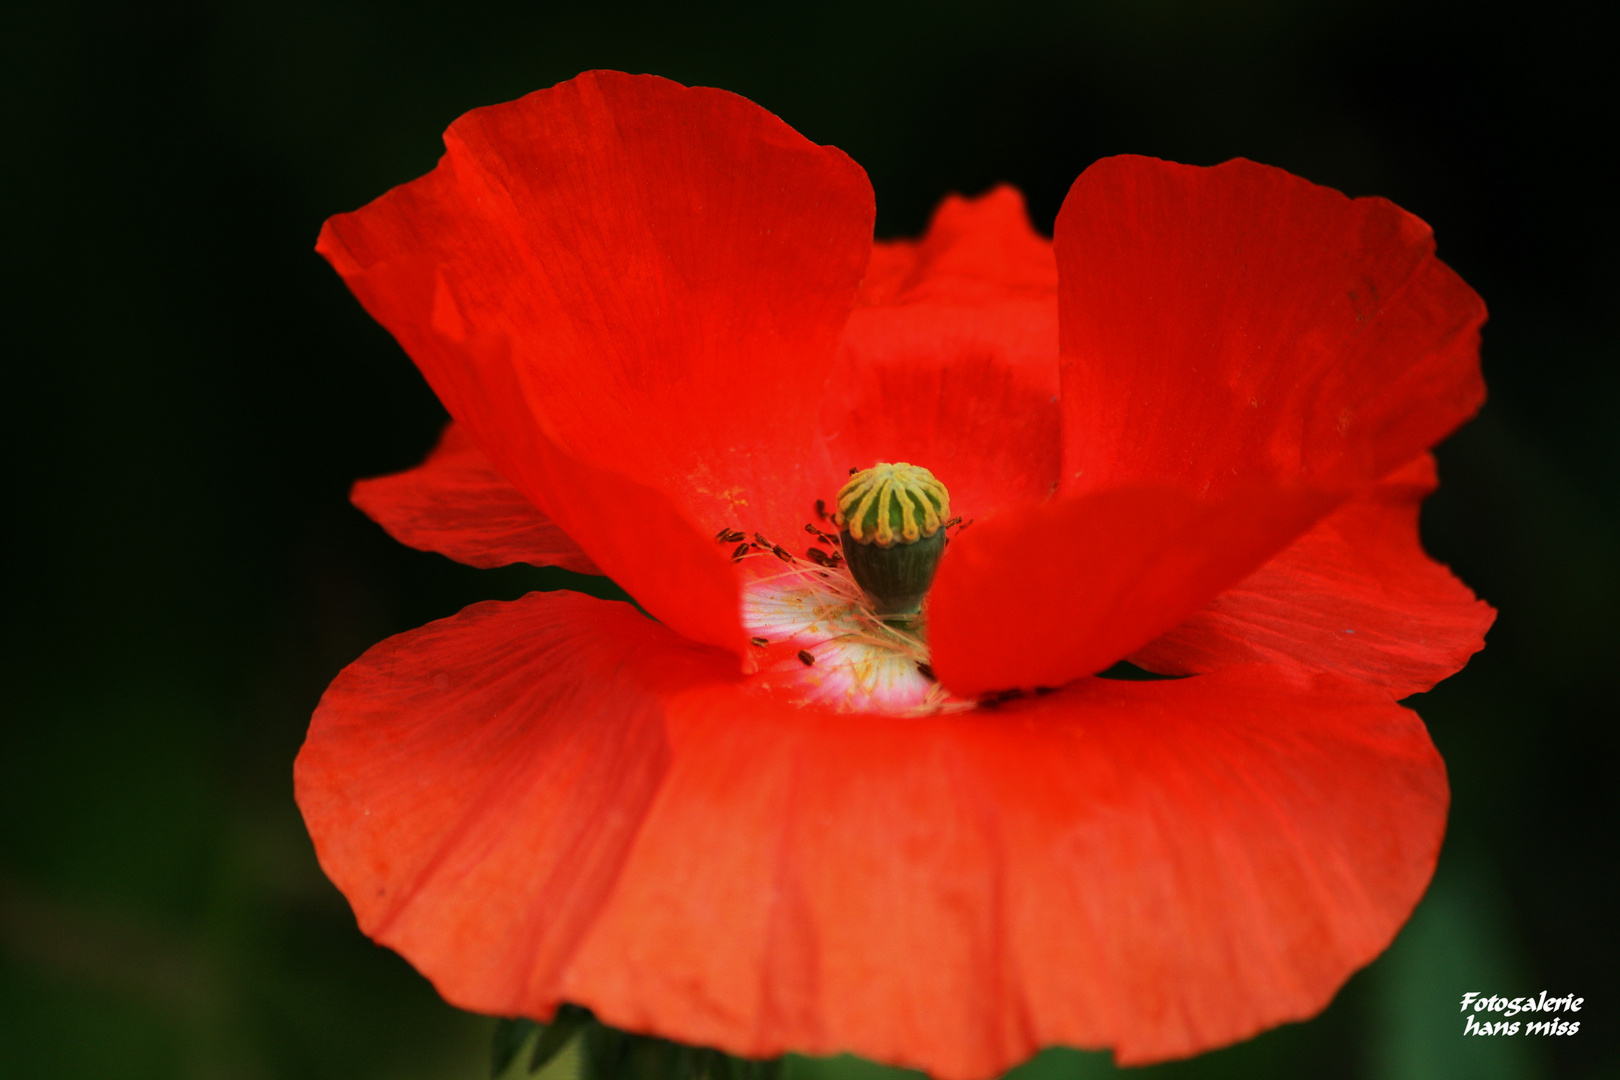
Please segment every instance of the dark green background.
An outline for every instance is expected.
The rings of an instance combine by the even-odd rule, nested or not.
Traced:
[[[478,572],[392,544],[344,501],[350,479],[411,465],[431,442],[443,414],[413,369],[310,250],[320,222],[432,167],[453,117],[602,65],[737,90],[864,164],[878,190],[880,234],[914,234],[943,193],[1015,181],[1047,230],[1070,182],[1095,156],[1127,150],[1204,164],[1243,154],[1353,193],[1387,195],[1434,225],[1442,254],[1490,303],[1484,362],[1494,397],[1480,418],[1440,449],[1444,486],[1425,514],[1426,542],[1502,612],[1488,648],[1466,671],[1418,702],[1451,768],[1456,805],[1434,889],[1392,951],[1351,983],[1322,1018],[1151,1076],[1590,1078],[1616,1075],[1615,799],[1620,518],[1617,514],[1616,223],[1613,5],[1142,0],[1095,4],[544,5],[355,1],[346,3],[10,4],[0,16],[3,137],[6,576],[0,786],[0,1077],[469,1078],[480,1075],[491,1023],[450,1010],[401,960],[368,944],[316,866],[291,799],[290,766],[314,701],[336,670],[378,639],[486,598],[558,583],[537,571]],[[1462,990],[1515,993],[1584,994],[1583,1031],[1573,1039],[1463,1040],[1456,1001]],[[1045,1080],[1104,1073],[1100,1056],[1050,1052],[1035,1064]],[[800,1064],[801,1077],[860,1066]]]

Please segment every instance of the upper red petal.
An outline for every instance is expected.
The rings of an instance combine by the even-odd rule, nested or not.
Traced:
[[[416,341],[418,363],[445,378],[435,389],[500,472],[585,551],[593,563],[639,601],[653,615],[688,638],[744,654],[748,644],[739,619],[740,591],[736,574],[710,536],[698,534],[691,520],[666,495],[622,474],[588,464],[562,451],[537,424],[527,422],[525,405],[504,337],[441,334],[437,325]],[[434,295],[435,270],[419,260],[377,264],[352,286],[363,300],[373,294],[398,299]],[[482,433],[494,429],[504,437],[484,443]]]
[[[1056,484],[1059,464],[1056,268],[1050,242],[1034,233],[1017,190],[1003,186],[973,200],[951,195],[938,209],[922,240],[878,243],[862,289],[862,303],[850,316],[822,406],[821,421],[830,470],[825,491],[836,492],[849,466],[865,468],[877,461],[907,461],[927,467],[950,489],[953,513],[974,517],[1047,496]]]
[[[754,1056],[847,1050],[952,1078],[988,1077],[1045,1045],[1113,1046],[1126,1063],[1191,1054],[1319,1010],[1350,972],[1384,948],[1423,890],[1437,855],[1447,799],[1443,768],[1418,719],[1364,683],[1255,665],[1169,683],[1080,682],[1058,694],[984,711],[922,719],[832,714],[757,695],[722,656],[694,648],[625,607],[554,593],[510,604],[487,604],[381,644],[344,672],[324,697],[297,765],[298,797],[325,869],[350,899],[366,933],[404,953],[453,1002],[479,1011],[547,1017],[560,999],[588,1004],[610,1023]]]
[[[1058,218],[1056,237],[1062,316],[1066,489],[1081,492],[1127,483],[1176,483],[1202,495],[1258,478],[1344,490],[1368,485],[1429,448],[1475,412],[1485,396],[1478,361],[1478,333],[1486,312],[1478,296],[1435,256],[1432,232],[1421,220],[1380,198],[1351,199],[1277,169],[1242,160],[1202,169],[1137,156],[1099,160],[1076,181]]]
[[[1264,661],[1344,674],[1386,687],[1397,697],[1428,689],[1460,668],[1484,645],[1484,636],[1496,612],[1422,550],[1418,532],[1418,506],[1436,487],[1434,458],[1426,453],[1326,518],[1241,583],[1217,596],[1207,607],[1133,656],[1133,661],[1152,670],[1174,674],[1202,672],[1237,663]]]
[[[940,676],[961,692],[1066,679],[1102,669],[1178,624],[1282,549],[1345,499],[1421,453],[1476,410],[1482,398],[1477,335],[1485,311],[1478,297],[1436,257],[1427,225],[1382,199],[1351,199],[1275,169],[1240,160],[1206,170],[1133,156],[1098,161],[1077,180],[1059,216],[1055,241],[1059,270],[1063,429],[1062,505],[1020,510],[980,535],[964,534],[943,563],[932,601],[931,628]]]
[[[446,426],[435,448],[420,465],[399,473],[358,481],[351,490],[351,501],[395,539],[417,549],[436,552],[475,567],[490,568],[516,563],[560,567],[589,575],[601,573],[576,543],[501,475],[454,421]]]
[[[512,103],[470,112],[446,131],[446,154],[434,172],[326,225],[319,246],[373,315],[399,339],[449,409],[499,469],[649,610],[702,640],[737,645],[735,589],[720,579],[731,572],[717,552],[697,551],[722,523],[781,531],[798,528],[814,495],[805,474],[825,372],[868,259],[873,215],[872,192],[863,172],[840,151],[811,144],[770,114],[737,95],[645,77],[596,71]],[[696,591],[695,610],[681,613],[686,590]],[[566,517],[563,506],[577,501],[591,506]]]

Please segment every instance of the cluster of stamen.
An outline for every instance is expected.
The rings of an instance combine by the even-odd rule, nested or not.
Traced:
[[[720,530],[715,539],[720,544],[732,544],[731,558],[736,563],[755,562],[744,589],[743,618],[753,646],[759,686],[781,689],[803,704],[816,704],[844,711],[917,716],[970,709],[979,703],[953,695],[934,679],[921,616],[903,621],[878,614],[871,599],[850,574],[840,551],[840,538],[811,522],[803,526],[813,541],[802,557],[757,532],[750,535],[729,527]],[[935,522],[935,531],[960,525],[959,520]],[[817,513],[827,521],[825,505],[818,500]]]

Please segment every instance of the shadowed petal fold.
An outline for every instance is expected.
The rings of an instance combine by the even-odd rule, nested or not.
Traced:
[[[558,567],[586,574],[601,573],[572,539],[504,478],[454,422],[449,423],[429,456],[419,466],[399,473],[358,481],[351,490],[351,501],[396,540],[417,549],[435,552],[475,567],[490,568],[517,563]]]
[[[1083,680],[1056,694],[969,713],[920,719],[832,713],[779,701],[750,687],[725,655],[689,645],[626,607],[564,594],[536,594],[512,604],[487,604],[380,644],[344,672],[323,699],[298,764],[298,795],[324,868],[350,899],[367,933],[404,953],[453,1002],[478,1011],[546,1017],[560,999],[586,1003],[608,1022],[754,1056],[847,1050],[958,1080],[994,1075],[1043,1045],[1113,1046],[1124,1063],[1188,1055],[1318,1011],[1349,974],[1387,945],[1431,876],[1448,802],[1443,768],[1419,720],[1374,686],[1256,664],[1166,683]]]

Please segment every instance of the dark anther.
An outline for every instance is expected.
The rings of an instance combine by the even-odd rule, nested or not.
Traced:
[[[733,542],[744,541],[746,538],[744,532],[737,530],[730,531],[726,538],[726,542]]]
[[[806,550],[806,558],[812,562],[825,567],[833,567],[837,565],[835,561],[827,552],[815,547],[811,547]]]
[[[922,662],[917,662],[916,665],[918,672],[930,681],[938,681],[930,664]]]
[[[727,542],[729,537],[730,531],[729,527],[724,527],[717,533],[715,538],[716,542]]]
[[[741,543],[733,550],[731,558],[735,561],[740,560],[748,551],[750,545],[746,543]]]
[[[771,552],[784,562],[792,562],[794,557],[788,550],[779,545],[772,545]]]
[[[1042,686],[1038,686],[1033,689],[1037,696],[1045,696],[1057,692],[1057,688]]]
[[[826,520],[827,516],[824,499],[817,499],[814,504],[817,515],[822,520]]]
[[[769,643],[768,639],[761,637],[752,637],[750,640],[752,644],[758,647],[766,647]]]
[[[772,543],[768,540],[759,532],[754,532],[754,538],[760,547],[767,549],[773,547]]]
[[[961,516],[955,516],[945,523],[944,527],[948,529],[961,523],[963,520]]]
[[[851,466],[848,471],[848,475],[854,475],[861,470],[856,466]]]
[[[993,709],[1008,701],[1017,699],[1023,696],[1023,690],[1016,688],[991,692],[981,696],[978,701],[978,705],[982,708]]]
[[[797,655],[801,662],[806,666],[813,666],[815,662],[815,656],[806,650],[800,650]]]

